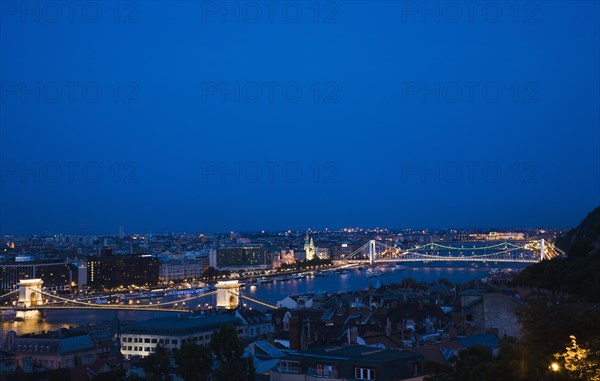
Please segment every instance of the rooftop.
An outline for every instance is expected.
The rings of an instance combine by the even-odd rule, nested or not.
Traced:
[[[171,334],[183,334],[187,331],[192,331],[212,328],[224,324],[237,324],[241,321],[233,315],[225,314],[206,315],[188,314],[177,314],[179,315],[148,320],[130,324],[123,328],[123,333],[140,333],[146,331],[170,331]]]
[[[304,351],[290,354],[289,357],[301,357],[328,358],[334,360],[361,360],[361,362],[380,363],[397,360],[413,360],[422,358],[422,355],[411,351],[404,351],[381,349],[373,347],[356,345],[345,345],[337,347],[321,347],[309,349]]]
[[[95,349],[96,347],[93,341],[89,335],[81,335],[77,336],[57,339],[50,338],[24,337],[20,337],[16,339],[16,342],[12,348],[11,351],[23,353],[55,353],[64,354],[68,353]]]

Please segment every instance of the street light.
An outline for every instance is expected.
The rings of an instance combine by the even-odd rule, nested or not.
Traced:
[[[560,368],[558,363],[554,362],[550,365],[549,369],[550,368],[552,371],[557,372],[558,372],[559,368]]]

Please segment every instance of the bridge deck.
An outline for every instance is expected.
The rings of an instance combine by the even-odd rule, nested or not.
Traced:
[[[385,259],[374,259],[374,263],[387,263],[410,262],[443,262],[447,261],[452,262],[491,262],[514,263],[538,263],[540,260],[532,259],[494,259],[492,258],[488,259],[468,258],[470,257],[454,258],[449,257],[447,258],[441,257],[437,258],[431,257],[433,258],[407,258]],[[352,263],[362,263],[369,262],[368,257],[363,259],[351,259],[345,260],[345,262]]]
[[[112,306],[102,305],[92,305],[88,306],[42,306],[30,308],[23,308],[15,309],[12,307],[0,307],[0,310],[28,311],[45,310],[55,310],[76,309],[80,310],[82,309],[105,310],[134,310],[139,311],[162,312],[189,312],[190,309],[161,308],[159,307],[137,307],[113,305]]]

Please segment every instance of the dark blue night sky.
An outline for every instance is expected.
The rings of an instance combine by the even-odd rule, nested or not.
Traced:
[[[0,234],[77,233],[83,223],[86,233],[116,233],[121,224],[127,232],[317,229],[351,226],[402,228],[409,227],[571,227],[600,203],[600,116],[599,3],[595,1],[481,2],[472,10],[460,2],[361,1],[313,2],[208,2],[196,1],[80,2],[73,9],[63,3],[1,1],[0,74],[1,78],[0,145],[1,173]]]

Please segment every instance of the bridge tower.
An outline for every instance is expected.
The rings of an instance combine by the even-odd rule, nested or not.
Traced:
[[[17,306],[17,309],[34,309],[38,306],[42,306],[44,303],[43,297],[41,293],[42,289],[43,279],[26,279],[24,280],[20,280],[18,284],[19,290],[19,294]]]
[[[545,259],[545,240],[542,238],[540,241],[540,261]]]
[[[374,240],[370,240],[369,243],[369,257],[370,265],[373,265],[376,255],[376,241]]]
[[[219,281],[217,284],[217,307],[228,309],[234,309],[238,307],[239,303],[239,293],[240,286],[239,281],[235,280],[233,281]]]

